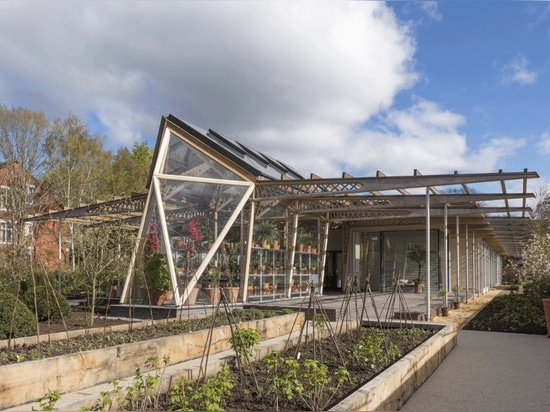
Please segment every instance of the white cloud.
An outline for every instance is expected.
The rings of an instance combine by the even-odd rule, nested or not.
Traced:
[[[391,106],[396,93],[413,85],[417,76],[413,69],[414,41],[385,4],[376,2],[171,2],[143,1],[75,2],[71,1],[20,2],[0,2],[0,25],[9,36],[0,37],[0,81],[4,103],[18,103],[43,109],[48,115],[63,116],[70,112],[82,116],[91,113],[104,122],[106,133],[114,143],[130,145],[136,136],[155,136],[161,116],[170,113],[205,128],[211,128],[261,147],[272,147],[269,130],[277,130],[277,144],[288,144],[309,138],[320,130],[334,139],[341,139],[340,132]]]
[[[545,154],[550,154],[550,131],[545,131],[540,137],[540,139],[538,145],[537,145],[540,151]]]
[[[66,117],[70,112],[85,119],[98,119],[113,148],[156,136],[161,116],[171,113],[202,128],[210,128],[250,145],[288,163],[304,174],[312,172],[328,177],[339,176],[344,171],[357,175],[367,175],[378,169],[388,174],[409,174],[417,167],[424,174],[478,169],[489,170],[510,153],[489,141],[479,153],[470,153],[465,135],[459,131],[465,123],[465,117],[419,97],[409,109],[397,110],[392,107],[397,94],[413,87],[419,76],[414,67],[416,42],[408,26],[397,20],[391,9],[383,2],[255,2],[123,1],[93,2],[56,1],[42,2],[22,1],[0,3],[0,95],[4,104],[19,105],[45,111],[50,117]],[[435,19],[439,13],[435,5],[424,5]]]
[[[501,160],[513,155],[518,150],[526,145],[525,139],[519,139],[507,137],[499,137],[491,139],[474,152],[468,160],[468,165],[467,170],[474,172],[484,172],[488,170],[494,170]]]
[[[466,135],[460,132],[460,128],[465,124],[465,118],[461,115],[441,108],[435,103],[418,98],[411,107],[405,110],[390,110],[378,127],[360,131],[346,146],[346,171],[352,174],[367,170],[370,176],[378,169],[388,175],[410,175],[417,168],[424,174],[448,173],[457,170],[461,172],[483,172],[492,171],[508,157],[525,144],[524,139],[494,138],[486,142],[477,150],[469,149]]]
[[[443,18],[440,12],[439,11],[438,3],[435,1],[420,1],[422,2],[418,2],[420,8],[432,19],[436,21],[440,22]]]
[[[535,71],[528,69],[529,62],[526,58],[522,56],[518,56],[510,62],[504,65],[502,69],[502,73],[501,82],[505,84],[517,83],[521,85],[529,85],[534,84],[537,80],[539,74]]]

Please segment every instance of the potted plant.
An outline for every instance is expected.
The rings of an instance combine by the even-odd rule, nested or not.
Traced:
[[[451,289],[455,296],[455,301],[454,299],[453,305],[454,309],[459,309],[461,304],[459,296],[459,287],[458,285],[454,285]]]
[[[425,262],[426,258],[426,253],[425,249],[415,246],[409,253],[407,257],[418,265],[418,273],[417,278],[413,281],[414,283],[415,293],[422,293],[424,289],[424,283],[422,278],[421,280],[421,275],[422,267]]]
[[[296,241],[297,247],[297,251],[302,252],[306,246],[310,246],[311,248],[311,244],[313,240],[313,236],[311,232],[307,229],[303,227],[299,227],[297,231],[297,237]]]
[[[211,305],[217,305],[220,301],[219,278],[219,271],[218,267],[214,266],[209,269],[208,274],[206,280],[207,282],[204,288],[204,290],[208,298]]]
[[[278,226],[274,223],[269,221],[260,221],[255,224],[254,229],[254,240],[264,248],[270,247],[274,240],[278,240],[279,236],[279,230]]]
[[[449,314],[449,308],[447,305],[447,290],[443,288],[441,288],[438,290],[438,294],[442,297],[443,301],[443,305],[441,308],[441,312],[443,317],[447,317]]]
[[[166,298],[166,292],[172,290],[168,264],[166,256],[160,253],[155,253],[145,260],[144,270],[146,283],[146,294],[145,299],[149,304],[156,305],[162,305]]]
[[[236,254],[231,254],[227,256],[227,262],[224,267],[224,271],[226,276],[227,282],[226,286],[223,289],[226,297],[229,303],[236,303],[238,299],[238,296],[240,288],[240,280],[239,273],[240,269],[238,261]]]

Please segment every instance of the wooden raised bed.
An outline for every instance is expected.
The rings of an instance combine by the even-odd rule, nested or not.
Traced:
[[[207,339],[208,329],[175,336],[128,344],[50,358],[7,365],[0,367],[0,410],[29,403],[43,396],[49,391],[57,390],[62,394],[74,392],[100,384],[135,375],[135,365],[143,365],[148,358],[169,356],[171,365],[202,356]],[[258,320],[243,322],[238,326],[242,328],[254,328],[260,331],[264,340],[289,334],[293,328],[298,329],[303,321],[303,314],[294,313]],[[229,340],[232,331],[229,326],[213,328],[210,350],[212,354],[230,349]]]

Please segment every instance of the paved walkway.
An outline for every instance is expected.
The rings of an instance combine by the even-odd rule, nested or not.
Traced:
[[[550,411],[550,339],[545,336],[494,332],[459,330],[457,346],[432,375],[411,397],[401,410],[422,412],[441,411],[481,412],[506,411]],[[485,295],[472,301],[459,310],[451,312],[450,318],[435,318],[436,321],[455,321],[461,327],[491,300],[503,291],[492,291]]]
[[[486,411],[550,411],[550,340],[546,336],[492,332],[460,330],[458,334],[458,343],[456,347],[432,375],[413,395],[401,410],[422,412],[441,411],[481,412]]]

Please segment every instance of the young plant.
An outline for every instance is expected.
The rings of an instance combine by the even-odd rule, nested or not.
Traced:
[[[149,373],[142,375],[140,366],[136,365],[135,369],[136,373],[134,377],[132,385],[124,388],[120,385],[120,381],[116,380],[112,382],[114,388],[110,391],[104,391],[100,392],[101,398],[97,400],[93,410],[110,411],[116,402],[116,410],[158,410],[160,405],[160,382],[170,358],[166,354],[163,358],[163,366],[159,366],[157,357],[148,358],[145,363],[145,367],[153,370]]]
[[[40,407],[42,411],[50,411],[54,410],[56,402],[59,401],[61,397],[59,391],[60,390],[48,390],[48,392],[42,397],[38,399]],[[31,410],[35,411],[34,406]]]
[[[457,285],[452,286],[452,289],[451,289],[455,296],[455,299],[458,303],[459,299],[459,286]]]
[[[381,332],[373,335],[368,335],[362,338],[354,347],[352,354],[352,358],[365,362],[367,364],[372,364],[385,363],[400,358],[403,354],[397,345],[390,341]]]
[[[329,374],[327,365],[321,363],[317,360],[309,359],[305,359],[300,368],[298,376],[301,382],[304,382],[304,389],[299,395],[309,408],[315,411],[320,410],[324,410],[331,400],[340,386],[349,379],[349,374],[346,368],[343,366],[338,367],[334,375],[336,379],[336,386],[330,386],[333,381]]]
[[[315,359],[305,359],[301,362],[293,357],[282,357],[279,352],[274,351],[264,358],[266,364],[273,377],[270,387],[270,392],[289,400],[297,396],[312,410],[324,410],[332,399],[338,389],[345,381],[349,379],[349,374],[346,368],[342,366],[338,367],[334,374],[335,383],[329,373],[328,366]]]
[[[245,329],[239,328],[234,332],[229,341],[232,348],[244,364],[248,364],[250,362],[250,358],[259,350],[257,347],[261,341],[261,334],[257,329],[249,328]]]
[[[276,394],[277,398],[280,396],[289,400],[298,394],[302,392],[304,388],[302,383],[298,377],[299,363],[294,357],[282,357],[280,352],[274,350],[263,359],[269,371],[272,372],[272,381],[269,387],[269,392]]]
[[[443,288],[441,288],[438,290],[438,294],[442,297],[443,301],[443,306],[446,307],[447,307],[447,290]]]
[[[223,411],[224,404],[230,396],[231,390],[236,384],[230,373],[229,367],[226,363],[222,363],[220,371],[216,374],[206,378],[201,382],[195,382],[189,379],[182,377],[178,384],[174,385],[170,392],[170,399],[173,404],[172,410],[189,411]]]
[[[160,388],[160,382],[169,359],[166,355],[163,359],[164,368],[161,368],[158,364],[158,358],[155,357],[147,359],[144,366],[149,369],[153,369],[153,373],[142,375],[139,366],[136,366],[136,375],[134,376],[133,385],[127,388],[125,402],[130,406],[131,410],[144,410],[151,407],[156,410],[159,406]]]

